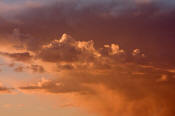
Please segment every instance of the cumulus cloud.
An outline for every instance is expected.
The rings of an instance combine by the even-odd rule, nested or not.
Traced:
[[[109,50],[111,51],[108,51],[109,56],[110,55],[123,54],[124,54],[124,50],[120,49],[119,45],[115,44],[110,44],[112,45],[104,45],[104,49],[105,48]]]
[[[76,41],[70,36],[64,33],[60,40],[55,40],[50,43],[51,44],[45,45],[44,44],[43,49],[41,49],[38,55],[38,57],[45,61],[52,62],[75,62],[92,60],[96,57],[100,56],[100,55],[96,50],[94,47],[94,42],[92,41]]]

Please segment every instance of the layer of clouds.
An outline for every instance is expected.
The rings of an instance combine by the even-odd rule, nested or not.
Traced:
[[[174,48],[174,38],[175,36],[173,31],[174,29],[174,7],[170,7],[168,3],[172,5],[171,1],[167,1],[166,3],[168,7],[160,7],[164,5],[160,3],[164,1],[157,0],[142,4],[132,6],[133,1],[128,2],[128,0],[116,1],[107,1],[105,0],[99,3],[99,1],[82,1],[84,0],[76,1],[72,1],[58,2],[54,4],[50,3],[40,7],[32,8],[27,8],[14,17],[12,18],[4,18],[0,16],[2,21],[0,24],[1,25],[0,32],[1,32],[0,37],[1,43],[2,45],[9,44],[18,44],[16,47],[19,49],[24,48],[31,50],[38,50],[44,45],[51,42],[56,36],[61,36],[65,32],[69,33],[79,40],[94,40],[98,47],[111,42],[119,42],[121,46],[128,50],[132,50],[136,48],[140,48],[155,62],[161,62],[165,64],[172,64],[173,60],[175,56],[171,53]],[[171,10],[167,9],[171,8]]]
[[[76,94],[76,102],[81,106],[105,116],[114,116],[118,115],[123,116],[133,116],[137,115],[146,116],[173,116],[175,111],[174,90],[175,74],[173,65],[175,57],[173,53],[174,47],[174,18],[174,1],[165,2],[161,0],[121,0],[115,1],[111,0],[95,1],[76,0],[70,2],[66,1],[47,5],[28,8],[19,12],[10,18],[0,14],[0,40],[1,49],[0,55],[10,58],[15,62],[23,62],[26,66],[13,66],[15,71],[20,72],[31,70],[35,72],[49,71],[57,76],[52,80],[43,79],[38,82],[20,86],[21,91],[35,91],[58,94]],[[62,34],[65,32],[70,34]],[[2,87],[2,90],[7,89]]]
[[[11,58],[14,61],[21,61],[26,64],[31,61],[38,61],[36,65],[31,65],[26,67],[22,66],[16,67],[14,71],[21,72],[30,69],[36,72],[42,72],[46,69],[47,72],[48,63],[52,67],[52,71],[49,73],[56,73],[56,77],[53,79],[43,79],[39,82],[23,85],[18,88],[22,91],[43,92],[57,94],[75,94],[76,103],[73,103],[103,116],[111,115],[112,116],[119,115],[123,116],[127,115],[129,116],[133,116],[137,114],[145,116],[148,115],[154,116],[157,115],[163,116],[165,115],[169,116],[173,116],[174,112],[174,99],[175,94],[173,91],[175,88],[174,84],[175,80],[175,73],[172,71],[175,69],[169,69],[169,67],[163,67],[162,65],[158,65],[152,64],[153,63],[144,56],[146,56],[141,49],[134,49],[129,52],[122,48],[117,43],[105,44],[103,47],[97,48],[93,40],[84,41],[80,41],[75,39],[67,34],[63,34],[61,38],[53,39],[50,43],[42,44],[36,50],[25,47],[21,47],[19,51],[22,49],[26,51],[22,53],[12,53],[2,52],[1,55]],[[25,60],[25,62],[20,59],[25,59],[26,55],[31,60]],[[33,55],[30,57],[29,51]],[[14,45],[13,47],[18,51],[18,50]],[[114,101],[110,101],[112,97]],[[90,99],[86,101],[87,97]],[[124,107],[126,110],[124,111]]]
[[[175,80],[174,77],[175,73],[169,71],[164,67],[151,65],[149,61],[147,63],[140,49],[134,49],[130,54],[126,53],[124,49],[121,49],[118,44],[104,45],[104,47],[99,49],[95,48],[93,41],[78,41],[74,39],[69,35],[65,34],[59,39],[55,39],[50,43],[42,46],[42,48],[37,56],[41,61],[52,63],[56,63],[59,70],[53,70],[58,72],[58,77],[52,80],[42,79],[41,81],[27,85],[24,85],[19,88],[23,91],[36,91],[57,94],[76,94],[77,100],[75,97],[76,102],[81,106],[104,116],[108,116],[109,115],[114,116],[119,115],[123,116],[127,115],[130,116],[141,115],[146,116],[148,115],[153,116],[157,115],[162,116],[166,115],[169,116],[173,116],[174,112],[174,104],[175,102],[173,98],[175,94],[173,91],[175,88],[174,84]],[[145,62],[137,62],[139,59]],[[40,55],[44,53],[48,55]],[[84,100],[88,98],[90,100]]]

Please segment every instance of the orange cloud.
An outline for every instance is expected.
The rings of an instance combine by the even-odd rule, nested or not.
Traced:
[[[7,93],[11,93],[14,88],[12,88],[4,87],[0,82],[0,93],[2,94]]]
[[[50,56],[43,55],[39,55],[36,57],[44,62],[56,63],[58,70],[52,70],[56,72],[56,77],[52,80],[53,79],[45,80],[41,80],[40,82],[32,83],[28,85],[22,85],[19,89],[23,91],[29,91],[29,90],[33,92],[37,91],[46,93],[61,94],[75,94],[76,99],[78,104],[81,107],[86,108],[91,111],[93,111],[104,116],[108,116],[109,115],[114,116],[118,115],[125,116],[125,115],[130,116],[140,115],[145,116],[149,115],[153,116],[157,115],[162,116],[173,116],[174,101],[173,96],[175,96],[175,92],[171,92],[175,89],[174,82],[173,73],[164,68],[160,66],[152,65],[150,67],[150,61],[146,62],[144,57],[138,57],[145,62],[143,64],[135,61],[135,59],[138,59],[137,55],[141,54],[140,50],[134,50],[130,53],[120,52],[120,48],[118,44],[106,45],[105,44],[104,48],[96,49],[92,41],[77,41],[70,36],[64,34],[61,39],[57,39],[53,41],[48,45],[44,45],[40,52]],[[111,54],[113,48],[115,54]],[[132,55],[134,51],[136,55]],[[163,81],[156,81],[161,79]],[[54,56],[58,54],[58,57]],[[51,60],[45,60],[49,58]],[[164,99],[166,96],[167,100]],[[129,60],[128,58],[133,58]]]
[[[48,72],[56,78],[46,79],[21,85],[19,89],[23,91],[37,91],[45,93],[62,94],[75,94],[75,104],[104,116],[114,116],[118,115],[123,116],[134,116],[138,115],[145,116],[174,116],[174,109],[175,105],[174,96],[175,83],[174,74],[174,67],[173,65],[175,57],[173,53],[174,47],[174,27],[174,8],[164,9],[162,4],[156,5],[157,1],[144,0],[122,1],[105,0],[101,2],[96,1],[84,2],[79,1],[63,2],[59,4],[53,4],[42,6],[35,6],[38,8],[28,8],[21,12],[15,17],[7,19],[0,15],[0,46],[1,50],[0,55],[5,56],[4,59],[9,58],[13,63],[20,62],[20,65],[10,65],[15,71],[20,72],[29,70],[36,73]],[[65,32],[67,32],[76,37],[76,40],[68,34],[64,34],[58,39],[53,36],[60,35]],[[7,92],[12,89],[0,86],[0,91]],[[6,9],[11,9],[8,5]]]
[[[6,56],[16,61],[26,62],[30,62],[32,59],[32,55],[31,57],[30,53],[26,52],[22,53],[6,53],[0,52],[0,55]]]

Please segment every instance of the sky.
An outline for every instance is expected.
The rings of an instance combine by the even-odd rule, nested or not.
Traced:
[[[4,116],[76,116],[174,116],[175,112],[175,56],[174,52],[175,48],[175,21],[175,0],[0,0],[0,114]]]

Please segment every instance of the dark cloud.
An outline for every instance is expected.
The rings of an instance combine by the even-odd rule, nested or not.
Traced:
[[[5,87],[0,87],[0,91],[7,91],[9,90]]]
[[[14,88],[9,88],[2,86],[0,86],[0,93],[11,93],[13,89]]]
[[[31,53],[26,52],[22,53],[6,53],[0,52],[0,55],[6,56],[16,61],[26,62],[30,62],[32,59],[33,57],[29,54]]]
[[[69,33],[78,40],[94,40],[98,47],[99,47],[107,43],[111,43],[118,42],[121,46],[129,51],[138,48],[142,49],[149,56],[150,60],[164,64],[170,64],[174,63],[174,59],[175,57],[172,53],[174,48],[174,39],[175,35],[173,31],[175,26],[174,25],[174,7],[171,7],[171,10],[166,10],[167,7],[163,7],[162,8],[163,4],[155,2],[150,2],[143,4],[139,4],[134,6],[127,1],[123,2],[108,1],[104,1],[100,3],[98,1],[94,2],[92,1],[87,4],[88,2],[78,1],[73,1],[69,2],[58,2],[57,4],[53,4],[45,5],[41,7],[30,9],[30,8],[25,10],[17,16],[15,18],[22,24],[13,24],[7,22],[2,24],[4,28],[0,30],[4,33],[12,34],[13,28],[17,28],[21,31],[20,38],[19,36],[21,42],[27,49],[32,50],[36,50],[40,49],[42,45],[46,44],[53,40],[58,33],[59,37],[63,33]],[[124,10],[120,11],[121,3],[125,5]],[[2,31],[7,28],[5,32]]]

